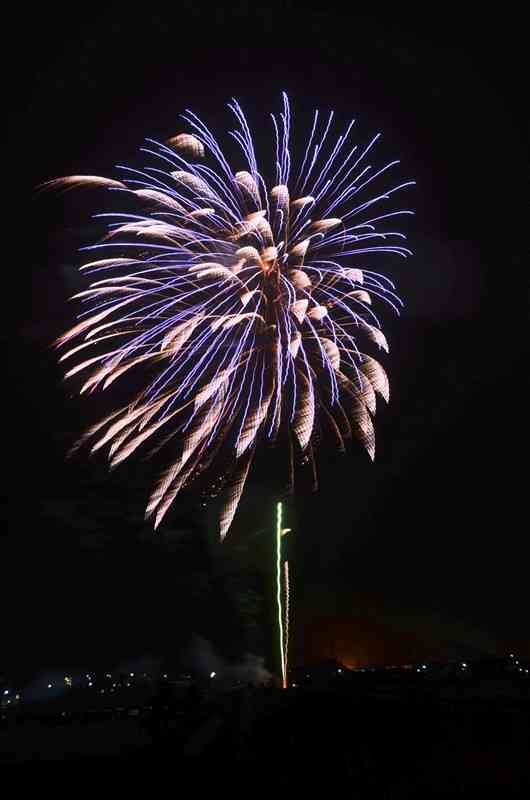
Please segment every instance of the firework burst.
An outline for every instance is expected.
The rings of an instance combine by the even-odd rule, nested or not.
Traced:
[[[157,527],[182,488],[197,482],[223,494],[220,528],[222,538],[230,527],[257,447],[266,442],[282,441],[291,466],[310,461],[316,476],[314,444],[316,431],[333,438],[341,450],[350,436],[359,439],[373,459],[375,451],[372,417],[376,409],[376,393],[388,401],[389,389],[386,374],[376,359],[362,352],[366,344],[389,351],[374,304],[380,301],[399,313],[401,303],[389,278],[368,268],[374,258],[410,255],[402,233],[392,230],[393,220],[412,211],[379,207],[414,182],[401,182],[387,190],[377,189],[397,160],[376,169],[367,161],[379,135],[364,145],[351,144],[352,121],[337,139],[332,138],[333,112],[324,118],[316,111],[307,141],[296,163],[291,156],[291,113],[285,94],[282,113],[272,118],[274,165],[272,180],[260,172],[248,123],[237,101],[229,104],[238,125],[230,134],[241,148],[241,169],[234,172],[209,128],[190,110],[182,116],[190,130],[162,143],[150,140],[144,149],[153,164],[141,169],[120,166],[120,180],[80,175],[49,182],[48,188],[96,185],[134,199],[140,206],[138,213],[107,213],[108,231],[102,242],[82,249],[98,253],[80,268],[97,279],[75,297],[87,306],[75,326],[58,339],[57,346],[69,348],[60,361],[76,361],[65,377],[82,376],[81,393],[104,390],[139,370],[144,388],[124,405],[86,432],[76,447],[90,441],[93,453],[107,446],[111,466],[115,466],[143,447],[167,453],[168,465],[149,497],[147,513]]]

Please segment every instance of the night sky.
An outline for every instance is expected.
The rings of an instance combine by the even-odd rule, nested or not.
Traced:
[[[73,173],[110,175],[116,163],[133,163],[145,137],[166,138],[183,129],[177,115],[190,106],[219,134],[230,122],[225,103],[233,96],[240,100],[263,153],[272,135],[267,113],[278,109],[282,89],[292,99],[295,125],[305,132],[312,108],[335,109],[341,123],[357,117],[360,138],[383,131],[378,164],[387,156],[401,158],[403,175],[419,183],[406,200],[418,213],[407,229],[415,257],[391,266],[407,309],[400,320],[386,319],[391,353],[384,361],[391,383],[391,404],[376,417],[377,455],[375,465],[354,445],[342,456],[324,447],[320,451],[321,492],[289,500],[290,556],[295,578],[294,651],[298,660],[336,656],[351,664],[504,652],[509,646],[528,651],[527,565],[528,559],[525,349],[528,339],[526,153],[522,23],[507,4],[501,16],[461,17],[460,4],[398,17],[398,10],[372,18],[333,10],[333,3],[269,4],[260,11],[241,2],[209,12],[203,4],[184,2],[137,13],[131,5],[87,13],[37,10],[13,23],[17,54],[7,73],[11,91],[8,146],[2,165],[10,220],[4,231],[4,308],[14,316],[4,328],[9,355],[4,459],[10,521],[2,547],[3,673],[27,676],[56,665],[114,664],[127,657],[177,652],[193,633],[207,637],[224,655],[236,657],[249,648],[270,658],[271,623],[273,455],[264,455],[230,539],[221,551],[213,539],[211,514],[198,515],[192,498],[182,498],[156,536],[142,521],[152,468],[139,459],[109,475],[103,459],[66,461],[64,455],[79,433],[110,406],[72,397],[49,343],[73,323],[75,308],[66,299],[81,287],[77,249],[93,239],[90,216],[100,210],[106,195],[93,190],[36,197],[34,187],[44,180]]]

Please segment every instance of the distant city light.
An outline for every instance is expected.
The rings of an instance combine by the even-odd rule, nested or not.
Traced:
[[[462,668],[466,668],[467,667],[467,663],[466,662],[462,662]]]
[[[91,687],[93,686],[92,682],[90,682],[89,681],[88,686]]]
[[[340,669],[337,670],[340,675],[342,673],[342,669],[338,668]]]
[[[132,671],[130,674],[130,677],[134,677],[134,673]]]
[[[211,672],[210,674],[210,678],[212,679],[216,676],[216,672]]]
[[[9,690],[7,689],[4,690],[4,695],[8,695],[9,694]]]
[[[52,683],[48,684],[47,688],[49,689],[52,688],[52,684],[50,684]]]

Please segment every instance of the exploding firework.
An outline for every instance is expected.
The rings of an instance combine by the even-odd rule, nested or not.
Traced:
[[[291,112],[285,94],[281,114],[272,116],[273,144],[272,175],[260,172],[248,123],[237,101],[229,104],[238,125],[231,133],[242,154],[235,173],[208,127],[191,110],[181,116],[190,130],[161,143],[150,140],[142,150],[154,161],[143,169],[120,166],[120,180],[81,175],[51,181],[47,187],[100,186],[141,204],[138,213],[104,213],[109,230],[101,242],[82,249],[98,253],[80,268],[97,279],[75,297],[87,306],[76,325],[57,340],[60,347],[69,346],[60,361],[77,361],[65,376],[84,375],[80,393],[104,389],[137,372],[143,389],[132,394],[129,402],[89,429],[75,448],[91,440],[93,453],[108,445],[109,462],[114,468],[140,448],[167,453],[167,467],[149,497],[146,514],[158,526],[181,489],[195,483],[212,496],[221,493],[220,534],[224,537],[233,520],[256,449],[265,442],[284,442],[291,485],[297,464],[310,463],[316,480],[315,439],[331,436],[342,451],[348,438],[357,437],[373,459],[375,450],[373,422],[377,393],[388,401],[389,385],[381,364],[361,351],[366,343],[388,352],[388,345],[372,303],[380,301],[399,313],[401,303],[389,278],[369,268],[374,257],[408,256],[411,252],[400,243],[406,236],[391,229],[393,220],[411,210],[374,209],[414,182],[401,182],[388,189],[380,188],[395,160],[376,170],[367,160],[380,135],[363,145],[351,144],[352,121],[337,139],[332,138],[333,112],[323,118],[316,110],[305,146],[291,150]]]

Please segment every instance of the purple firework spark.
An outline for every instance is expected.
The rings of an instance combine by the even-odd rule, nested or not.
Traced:
[[[88,431],[75,447],[93,439],[92,453],[109,444],[109,461],[114,467],[146,443],[171,453],[169,464],[151,494],[146,511],[157,527],[181,488],[206,477],[224,492],[219,534],[224,537],[234,517],[257,446],[264,441],[286,441],[291,485],[294,463],[310,462],[316,475],[314,446],[316,429],[334,437],[341,450],[347,437],[357,436],[373,459],[375,450],[372,416],[376,408],[376,392],[388,400],[388,381],[381,364],[359,350],[359,341],[368,341],[388,352],[388,345],[371,300],[384,301],[397,312],[402,304],[390,279],[365,267],[372,257],[407,256],[412,252],[398,243],[407,237],[389,228],[394,217],[414,213],[407,210],[378,211],[374,208],[414,182],[406,181],[373,196],[370,191],[398,160],[375,170],[366,160],[380,135],[364,146],[349,143],[353,120],[335,142],[331,142],[333,111],[324,120],[316,110],[307,144],[295,169],[290,150],[291,113],[285,93],[281,115],[271,117],[275,136],[275,183],[270,190],[258,167],[249,125],[237,101],[228,104],[238,123],[230,134],[241,148],[245,169],[233,172],[214,136],[191,110],[182,116],[192,133],[181,133],[164,144],[150,140],[144,149],[157,163],[142,170],[122,167],[122,181],[83,175],[52,180],[47,187],[97,185],[135,197],[141,202],[143,213],[109,213],[109,231],[101,242],[84,250],[98,250],[98,258],[80,267],[87,274],[97,274],[97,281],[75,296],[89,305],[77,324],[57,340],[59,347],[77,341],[60,359],[89,355],[66,373],[66,378],[83,371],[87,375],[80,393],[105,389],[130,370],[143,370],[145,389]]]

